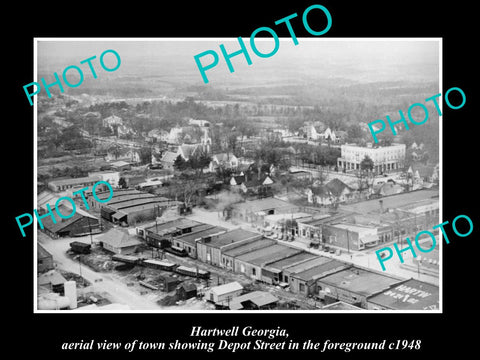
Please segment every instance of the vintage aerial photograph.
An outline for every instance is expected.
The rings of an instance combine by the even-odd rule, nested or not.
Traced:
[[[26,89],[26,107],[31,100],[35,115],[35,202],[39,217],[35,233],[35,312],[328,312],[439,312],[442,308],[441,233],[433,227],[441,222],[441,126],[435,102],[426,100],[442,92],[442,43],[440,38],[299,38],[296,46],[290,38],[281,38],[275,54],[273,38],[256,38],[256,52],[247,37],[243,54],[238,38],[35,38],[35,86]],[[429,235],[416,235],[427,230],[436,235],[436,244]],[[274,54],[260,58],[257,52]],[[220,45],[229,53],[225,58]]]

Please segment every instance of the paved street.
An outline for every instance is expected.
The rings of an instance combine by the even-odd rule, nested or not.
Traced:
[[[87,280],[92,283],[92,287],[96,291],[108,293],[111,297],[112,302],[129,305],[131,309],[138,310],[154,310],[163,309],[159,305],[138,294],[130,289],[118,279],[114,279],[114,275],[95,272],[85,265],[81,265],[67,256],[66,252],[69,248],[69,243],[74,239],[68,238],[63,238],[55,240],[51,239],[45,234],[38,232],[38,240],[53,256],[59,268],[73,273],[80,274]],[[83,242],[90,243],[89,236],[76,238],[75,240]]]

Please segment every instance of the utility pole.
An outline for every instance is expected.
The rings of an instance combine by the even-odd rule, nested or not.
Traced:
[[[92,247],[93,245],[93,240],[92,231],[90,223],[90,219],[91,218],[87,217],[87,220],[89,228],[91,243]]]
[[[349,246],[349,233],[348,229],[346,229],[347,239],[347,252],[350,253]]]

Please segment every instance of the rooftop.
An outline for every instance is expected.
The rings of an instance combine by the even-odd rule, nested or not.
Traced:
[[[146,194],[143,192],[139,191],[135,189],[114,189],[111,201],[115,199],[116,198],[120,198],[123,196],[135,194]],[[103,192],[96,191],[96,194],[99,199],[103,200],[109,197],[110,196],[110,192],[109,190],[107,191],[101,191]]]
[[[37,243],[37,258],[40,259],[46,258],[48,257],[52,257],[52,255],[39,243]]]
[[[313,258],[302,262],[298,264],[289,266],[283,269],[288,270],[289,274],[294,274],[302,272],[314,267],[325,263],[331,260],[330,258],[322,256],[317,256]]]
[[[169,151],[168,151],[166,152],[165,152],[161,159],[162,162],[173,163],[174,163],[177,157],[179,156],[178,153],[173,152]]]
[[[274,270],[281,271],[285,268],[302,262],[306,260],[312,259],[317,257],[316,255],[306,252],[302,252],[287,258],[279,260],[268,264],[265,268],[266,270],[270,270],[270,269]]]
[[[323,283],[339,288],[365,296],[373,295],[388,289],[391,286],[400,282],[402,280],[389,276],[353,266],[349,268],[324,277],[319,280]]]
[[[411,279],[400,284],[396,285],[385,291],[368,299],[369,302],[394,310],[422,310],[439,309],[439,287],[437,286],[413,279]]]
[[[295,273],[292,277],[293,277],[306,281],[314,280],[323,276],[327,273],[332,272],[330,271],[344,269],[350,266],[349,264],[337,260],[326,258],[329,260],[321,264],[315,266],[304,271]]]
[[[96,182],[102,179],[98,176],[93,176],[91,177],[86,177],[72,178],[53,180],[48,183],[55,186],[57,186],[74,185],[89,182]]]
[[[249,293],[233,298],[229,305],[230,309],[234,310],[238,310],[243,308],[242,303],[249,301],[256,305],[257,307],[261,307],[272,303],[276,303],[279,299],[267,291],[254,291]]]
[[[53,210],[56,203],[60,197],[56,194],[48,191],[42,191],[37,197],[37,208],[44,208],[46,211],[46,204],[49,204],[51,209]],[[68,201],[64,201],[58,206],[66,209],[62,213],[66,214],[70,213],[72,209],[72,204]],[[80,206],[76,206],[76,213],[83,216],[89,217],[93,219],[97,219],[95,216],[80,208]]]
[[[323,224],[326,220],[330,220],[332,219],[331,215],[327,214],[324,214],[320,215],[316,215],[313,217],[312,218],[298,219],[297,222],[308,225],[313,226],[320,225],[318,224]]]
[[[271,252],[262,256],[257,257],[253,259],[249,260],[249,263],[257,266],[263,266],[268,263],[282,259],[288,258],[292,256],[301,252],[302,250],[286,246],[282,249],[278,249],[277,251]]]
[[[111,162],[110,165],[114,167],[119,167],[126,166],[130,165],[130,163],[123,161],[114,161],[116,162]]]
[[[38,286],[45,285],[49,285],[51,284],[53,286],[62,284],[66,282],[67,281],[58,271],[52,270],[38,276],[38,280],[37,284]]]
[[[56,233],[64,229],[68,226],[83,218],[85,216],[76,211],[73,216],[67,219],[61,219],[56,216],[56,222],[55,224],[50,216],[44,217],[41,221],[45,229],[46,229],[53,233]],[[71,209],[62,205],[57,206],[61,213],[66,215],[71,213]],[[88,218],[92,218],[98,221],[99,220],[91,216],[86,217]],[[93,219],[92,224],[93,226]]]
[[[198,240],[204,237],[215,234],[227,231],[225,230],[227,229],[220,227],[205,224],[194,227],[193,232],[182,235],[175,238],[175,239],[183,242],[188,243],[193,245]]]
[[[152,194],[146,193],[136,193],[132,194],[124,194],[113,197],[112,198],[107,204],[112,205],[124,202],[131,200],[147,198],[155,198],[156,196]],[[99,199],[103,200],[109,196],[103,197],[104,194],[102,193],[103,198],[99,197]]]
[[[214,287],[211,288],[210,291],[218,296],[219,295],[227,294],[233,292],[244,289],[243,288],[243,286],[239,283],[235,281],[233,282],[221,285]]]
[[[340,209],[360,213],[379,213],[381,210],[379,200],[383,200],[383,209],[389,208],[393,209],[402,207],[407,205],[411,205],[428,199],[436,199],[438,202],[439,190],[438,189],[425,189],[387,196],[377,199],[365,201],[353,204],[344,205],[340,205]]]
[[[342,301],[337,301],[337,302],[329,304],[323,307],[322,310],[324,309],[329,310],[363,310],[363,309],[353,305],[346,303]]]
[[[276,243],[276,242],[277,241],[269,239],[264,238],[257,240],[256,240],[247,244],[240,245],[234,248],[224,251],[223,254],[225,256],[236,257],[250,252],[256,250],[266,247],[270,246]]]
[[[301,212],[298,212],[294,213],[288,213],[280,214],[268,215],[264,217],[265,221],[277,222],[279,221],[297,219],[309,217],[313,216],[312,215],[308,213]]]
[[[105,243],[113,247],[119,248],[139,245],[141,242],[135,238],[131,237],[124,231],[118,229],[112,228],[106,233],[98,237],[98,241]]]
[[[234,204],[233,207],[238,210],[256,212],[269,210],[276,209],[284,209],[282,210],[291,209],[296,209],[297,206],[281,200],[274,198],[267,198],[263,199],[259,199],[255,200],[247,201],[240,203]]]
[[[208,242],[205,242],[203,239],[201,242],[211,247],[219,248],[226,245],[233,243],[238,242],[256,237],[260,237],[261,235],[257,233],[241,229],[236,229],[229,231],[219,235],[212,236]]]
[[[194,229],[205,224],[182,217],[162,223],[154,224],[145,230],[159,234],[165,234],[175,232],[179,230],[185,229],[190,227]]]
[[[294,255],[302,251],[298,249],[289,247],[281,244],[275,244],[270,246],[255,250],[244,254],[237,257],[238,260],[250,263],[256,265],[261,265],[269,260],[274,261]]]

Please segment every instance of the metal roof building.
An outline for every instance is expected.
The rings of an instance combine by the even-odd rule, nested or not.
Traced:
[[[329,300],[339,301],[339,300],[367,309],[367,298],[387,290],[394,285],[398,284],[404,280],[399,278],[361,268],[352,265],[351,267],[326,276],[317,280],[317,289],[322,296]]]

